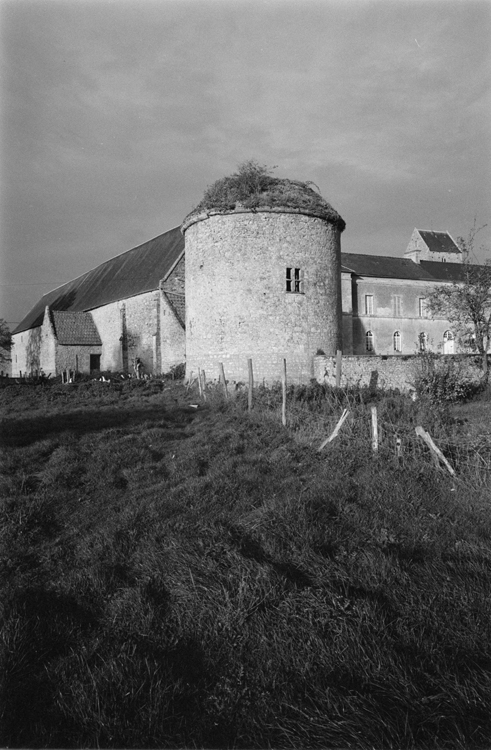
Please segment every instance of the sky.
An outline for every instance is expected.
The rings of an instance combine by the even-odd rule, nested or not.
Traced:
[[[43,294],[119,254],[179,225],[201,198],[206,187],[250,158],[274,168],[275,176],[314,182],[323,196],[347,221],[341,244],[344,252],[402,256],[415,227],[466,235],[476,219],[479,226],[489,224],[479,234],[480,243],[491,248],[491,0],[96,0],[0,0],[0,316],[14,327]]]

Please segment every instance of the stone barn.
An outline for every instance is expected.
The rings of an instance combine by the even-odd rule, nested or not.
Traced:
[[[177,227],[150,241],[108,260],[96,268],[48,293],[38,302],[15,330],[13,335],[12,368],[13,375],[39,371],[54,375],[67,368],[82,372],[115,371],[132,371],[134,358],[141,357],[144,373],[160,373],[185,360],[184,285],[184,245],[181,230]]]

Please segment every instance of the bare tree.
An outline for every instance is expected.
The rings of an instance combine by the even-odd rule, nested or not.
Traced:
[[[487,225],[477,228],[476,219],[466,238],[460,237],[456,241],[465,255],[460,279],[450,283],[438,285],[427,299],[427,309],[430,315],[447,318],[454,328],[461,344],[478,352],[481,356],[483,379],[488,379],[488,363],[487,354],[491,341],[491,268],[489,264],[481,265],[471,262],[476,260],[476,235]]]

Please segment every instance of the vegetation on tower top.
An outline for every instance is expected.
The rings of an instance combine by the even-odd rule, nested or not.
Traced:
[[[321,218],[333,224],[342,232],[346,225],[342,218],[323,197],[310,186],[315,183],[273,177],[272,169],[253,160],[249,160],[239,165],[236,173],[218,180],[206,189],[203,199],[186,217],[184,224],[194,216],[208,211],[228,212],[239,208],[252,210],[271,209],[291,209]]]

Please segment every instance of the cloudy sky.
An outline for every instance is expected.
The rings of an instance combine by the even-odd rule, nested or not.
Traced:
[[[474,219],[491,225],[491,104],[489,87],[491,22],[491,0],[133,0],[0,0],[1,68],[1,255],[0,318],[17,323],[44,293],[108,259],[177,225],[200,199],[205,187],[250,157],[275,169],[276,176],[313,181],[346,222],[343,251],[402,256],[414,227],[449,231],[454,237],[467,233]],[[491,246],[489,226],[479,237]]]

